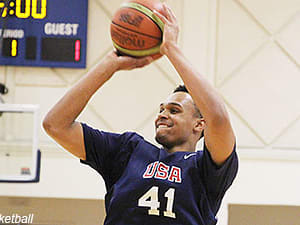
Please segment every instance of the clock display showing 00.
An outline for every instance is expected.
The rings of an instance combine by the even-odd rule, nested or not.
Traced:
[[[87,35],[87,24],[88,0],[0,0],[0,65],[39,67],[64,68],[86,68]]]
[[[1,17],[14,16],[21,19],[25,19],[30,17],[30,16],[35,19],[43,19],[46,17],[47,13],[47,0],[16,0],[6,1],[8,5],[5,5],[5,1],[4,0],[0,0],[0,9]]]

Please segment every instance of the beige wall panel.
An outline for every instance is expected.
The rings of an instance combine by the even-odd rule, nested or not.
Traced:
[[[154,122],[157,116],[158,112],[157,113],[153,113],[153,115],[150,115],[152,116],[148,118],[148,122],[144,124],[143,125],[143,126],[139,128],[139,133],[143,135],[146,140],[159,147],[161,146],[155,141],[155,126]]]
[[[172,9],[176,16],[177,17],[178,17],[179,22],[182,21],[183,21],[183,14],[182,14],[185,3],[185,1],[183,0],[161,0],[161,2],[163,2],[167,4]]]
[[[3,99],[5,103],[14,103],[14,95],[16,82],[15,81],[15,71],[16,67],[14,67],[6,66],[5,68],[4,66],[5,75],[3,83],[4,81],[4,83],[8,89],[9,90],[8,94],[2,96]]]
[[[79,116],[76,121],[80,121],[89,125],[95,128],[107,131],[109,131],[112,129],[109,124],[95,109],[95,107],[90,104],[89,104]]]
[[[232,111],[231,108],[227,107],[230,115],[231,123],[232,121],[232,126],[235,132],[237,144],[238,147],[245,148],[260,148],[264,147],[264,143],[261,139],[258,134],[256,134],[246,121],[237,113]]]
[[[0,82],[4,83],[6,78],[6,70],[4,66],[0,66]]]
[[[300,95],[300,91],[298,85],[300,81],[299,70],[294,63],[288,59],[275,44],[267,44],[256,57],[251,60],[241,69],[240,73],[225,84],[221,89],[227,100],[257,132],[265,141],[269,143],[300,114],[300,104],[294,104]]]
[[[89,68],[83,69],[77,69],[61,68],[53,68],[52,70],[60,79],[64,81],[65,85],[65,86],[74,84],[76,82],[87,72]]]
[[[145,118],[158,110],[161,98],[161,96],[166,96],[173,90],[173,85],[160,72],[157,68],[148,66],[149,67],[129,72],[120,72],[114,75],[110,81],[104,85],[102,89],[94,96],[91,103],[95,109],[110,125],[115,131],[124,131],[128,129],[134,129],[142,124]]]
[[[88,32],[87,63],[87,67],[91,67],[94,64],[99,61],[100,56],[101,56],[110,48],[112,48],[112,44],[110,36],[110,23],[111,19],[107,16],[103,10],[96,1],[90,1],[88,23]],[[104,1],[110,4],[114,1]]]
[[[183,44],[185,41],[183,37],[184,32],[183,30],[185,25],[184,21],[185,15],[184,11],[185,7],[186,1],[182,0],[161,0],[161,1],[166,3],[172,10],[176,16],[179,26],[181,32],[179,34],[179,42],[180,46],[183,46]]]
[[[124,1],[125,0],[113,0],[109,1],[105,0],[95,0],[95,2],[97,2],[100,6],[101,4],[101,6],[106,13],[108,15],[112,17],[112,16],[117,10]]]
[[[300,0],[265,0],[261,1],[255,0],[235,0],[245,6],[263,26],[272,33],[277,31],[286,23],[288,19],[300,10]]]
[[[299,205],[300,199],[299,190],[300,186],[299,161],[299,157],[294,160],[259,160],[259,154],[257,159],[249,160],[242,158],[238,174],[233,186],[232,185],[230,192],[231,196],[230,203],[266,204],[296,205]]]
[[[39,104],[40,108],[41,114],[45,114],[42,112],[47,112],[53,104],[55,104],[63,95],[66,92],[67,88],[65,87],[60,88],[44,87],[36,86],[38,87],[22,86],[16,86],[15,89],[15,101],[20,104]]]
[[[184,1],[183,8],[183,16],[181,19],[182,26],[181,28],[182,44],[183,50],[186,56],[199,71],[203,74],[208,76],[208,69],[209,53],[213,50],[209,48],[211,47],[208,42],[214,40],[208,40],[214,38],[210,36],[211,34],[211,29],[215,28],[209,24],[211,15],[211,8],[210,1],[204,0],[200,0],[198,1]]]
[[[295,64],[286,57],[277,46],[273,44],[269,44],[239,72],[240,73],[222,87],[222,91],[226,98],[233,106],[263,138],[266,142],[270,142],[299,115],[300,108],[300,104],[294,104],[297,100],[300,93],[298,86],[300,80],[299,71]]]
[[[259,143],[273,146],[277,148],[298,148],[297,139],[295,133],[299,127],[294,124],[299,115],[299,108],[295,103],[299,92],[296,84],[299,80],[299,39],[299,14],[300,2],[291,0],[287,1],[249,1],[228,0],[218,1],[217,20],[217,30],[216,63],[217,83],[222,93],[233,110],[232,117],[233,123],[237,133],[240,146],[248,148],[254,142],[246,131],[253,133],[252,137],[256,137],[258,142],[252,147]],[[236,104],[236,99],[240,99],[238,105],[244,105],[241,111]],[[240,123],[235,120],[236,115],[240,119]],[[244,95],[238,97],[238,91]],[[229,91],[232,97],[227,98]]]
[[[66,83],[63,78],[62,78],[52,70],[48,68],[42,68],[22,67],[15,67],[15,79],[16,85],[29,86],[44,86],[61,87],[66,85]]]
[[[101,5],[104,10],[106,10],[108,15],[113,15],[120,6],[125,0],[114,0],[110,1],[102,0],[94,0],[96,1]],[[175,0],[177,1],[171,0],[160,0],[161,2],[165,2],[170,6],[177,16],[181,16],[180,15],[179,11],[180,12],[182,8],[181,5],[182,5],[184,1],[182,0]]]
[[[299,42],[300,32],[300,10],[299,12],[296,16],[292,17],[288,24],[284,27],[280,33],[276,36],[278,41],[291,56],[298,64],[299,67],[300,65],[300,46]],[[300,0],[299,3],[300,5]]]
[[[168,57],[164,57],[166,56],[162,57],[154,63],[154,67],[155,65],[160,72],[161,72],[161,76],[165,76],[165,78],[169,80],[174,86],[175,88],[178,84],[182,84],[182,81],[180,77],[175,69],[172,65],[167,58]],[[150,66],[153,67],[153,65]]]
[[[217,31],[216,62],[216,66],[217,84],[220,85],[223,80],[230,75],[235,72],[244,61],[247,60],[250,55],[254,53],[267,37],[266,33],[260,28],[258,24],[253,21],[251,17],[233,0],[223,0],[219,1],[218,8],[218,12]]]
[[[300,115],[295,122],[291,124],[291,126],[286,129],[282,134],[282,136],[277,139],[274,144],[275,147],[280,148],[285,148],[290,149],[288,148],[300,150],[300,143],[299,139],[300,135],[299,130],[300,132]]]

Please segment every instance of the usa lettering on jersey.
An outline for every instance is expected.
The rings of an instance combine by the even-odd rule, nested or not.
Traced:
[[[182,182],[181,173],[181,168],[179,167],[173,166],[169,166],[165,164],[162,162],[157,161],[152,163],[147,166],[145,171],[143,175],[143,178],[147,179],[152,178],[164,180],[168,180],[171,182],[181,183]]]

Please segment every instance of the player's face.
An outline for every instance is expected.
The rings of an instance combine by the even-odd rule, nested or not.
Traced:
[[[158,143],[169,149],[175,146],[181,145],[188,141],[192,134],[193,130],[194,123],[197,118],[195,116],[195,110],[192,98],[188,93],[182,92],[176,92],[171,95],[167,98],[166,102],[161,104],[160,107],[159,113],[155,121],[156,134],[155,138]]]

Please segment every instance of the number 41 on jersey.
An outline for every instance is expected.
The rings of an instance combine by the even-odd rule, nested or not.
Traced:
[[[160,206],[160,202],[158,200],[158,194],[159,188],[156,186],[154,186],[146,192],[138,201],[138,206],[143,207],[149,207],[148,214],[150,215],[154,215],[159,216],[160,214],[159,210],[158,210]],[[165,217],[176,218],[176,215],[173,211],[172,213],[173,207],[175,194],[175,190],[174,188],[170,188],[169,190],[165,192],[164,197],[168,198],[167,199],[167,203],[166,210],[163,214]]]

